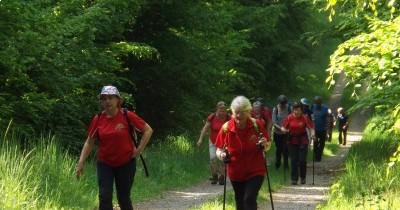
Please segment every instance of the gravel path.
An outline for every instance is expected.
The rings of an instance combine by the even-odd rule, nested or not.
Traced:
[[[317,205],[326,201],[326,197],[330,187],[334,181],[337,174],[344,170],[344,159],[350,148],[353,143],[361,140],[361,136],[367,117],[366,113],[357,112],[351,115],[351,121],[348,134],[347,145],[341,147],[337,153],[333,156],[327,157],[323,157],[321,162],[315,162],[314,169],[314,185],[313,182],[312,163],[308,163],[307,170],[307,179],[305,185],[285,186],[272,193],[275,209],[297,209],[301,210],[310,209],[315,209]],[[208,181],[198,185],[179,190],[171,191],[166,192],[162,197],[135,205],[135,209],[142,210],[184,210],[199,206],[205,202],[210,200],[223,193],[223,186],[217,185],[211,187]],[[342,74],[336,85],[328,105],[332,110],[336,110],[339,105],[341,94],[344,88],[345,82],[344,76]],[[270,202],[259,203],[259,209],[271,209]],[[227,190],[231,189],[231,185],[227,185]]]

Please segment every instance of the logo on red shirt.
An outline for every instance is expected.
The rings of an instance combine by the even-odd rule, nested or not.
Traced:
[[[115,127],[115,130],[120,131],[124,130],[125,128],[125,127],[122,123],[118,123]]]

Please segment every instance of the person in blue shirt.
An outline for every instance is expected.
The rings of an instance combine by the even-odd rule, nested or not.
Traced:
[[[314,99],[314,104],[311,106],[312,118],[315,128],[315,135],[316,137],[314,142],[315,160],[316,162],[320,162],[322,157],[323,151],[325,146],[325,142],[327,138],[327,130],[329,121],[329,117],[328,108],[326,105],[322,104],[322,97],[320,96],[315,96]]]

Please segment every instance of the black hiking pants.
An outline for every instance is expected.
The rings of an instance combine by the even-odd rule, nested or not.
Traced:
[[[315,160],[316,161],[318,162],[321,161],[322,156],[325,145],[326,140],[327,136],[327,132],[326,130],[324,131],[315,131],[316,137],[314,144]]]
[[[97,170],[99,193],[99,210],[113,210],[112,200],[114,180],[115,182],[118,202],[121,210],[133,210],[132,203],[130,197],[131,187],[132,187],[136,170],[136,160],[132,159],[131,161],[124,165],[117,167],[111,167],[99,161],[97,163]]]
[[[281,166],[282,159],[282,155],[283,157],[284,167],[288,167],[288,159],[289,155],[287,143],[288,139],[288,135],[286,134],[278,134],[274,132],[273,134],[273,138],[276,146],[276,158],[275,167],[278,168]]]
[[[302,145],[294,144],[290,144],[288,145],[291,161],[291,178],[292,182],[297,182],[300,176],[301,181],[306,179],[307,162],[305,161],[307,160],[308,146],[307,144],[300,144]]]
[[[339,144],[342,144],[343,142],[343,145],[346,145],[347,133],[347,129],[338,129],[338,134]]]
[[[236,210],[257,210],[257,199],[258,193],[261,188],[262,184],[264,180],[264,176],[255,176],[245,181],[235,182],[237,181],[231,181],[234,190],[235,196]]]

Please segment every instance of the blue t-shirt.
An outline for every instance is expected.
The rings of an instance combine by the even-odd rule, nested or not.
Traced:
[[[314,121],[315,131],[327,131],[327,127],[328,123],[327,121],[328,117],[328,110],[327,106],[323,105],[319,106],[319,107],[315,104],[314,103],[311,107],[312,115],[312,120]]]

